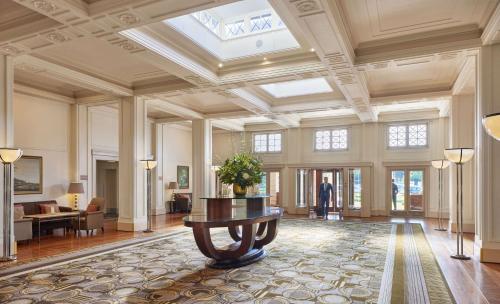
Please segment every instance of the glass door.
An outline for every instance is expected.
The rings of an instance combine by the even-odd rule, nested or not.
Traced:
[[[425,211],[425,201],[424,184],[425,169],[403,168],[399,169],[391,169],[390,174],[391,180],[389,188],[391,208],[391,213],[395,215],[423,215]]]

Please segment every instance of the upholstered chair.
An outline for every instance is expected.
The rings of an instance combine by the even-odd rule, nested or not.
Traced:
[[[105,203],[104,198],[97,197],[92,199],[88,206],[86,211],[82,211],[80,217],[80,230],[84,230],[87,232],[87,236],[90,232],[92,236],[94,230],[101,229],[104,233],[104,207]],[[76,234],[78,227],[78,223],[76,218],[73,222],[73,228]]]
[[[32,218],[24,218],[24,209],[22,205],[18,205],[14,207],[14,231],[15,241],[20,241],[31,240],[33,235],[32,226]]]

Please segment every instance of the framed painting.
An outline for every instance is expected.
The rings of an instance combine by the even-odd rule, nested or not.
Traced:
[[[179,189],[189,189],[189,166],[177,166],[177,181]]]
[[[19,160],[14,163],[14,195],[33,194],[43,194],[43,161],[42,157],[38,156],[22,156]]]

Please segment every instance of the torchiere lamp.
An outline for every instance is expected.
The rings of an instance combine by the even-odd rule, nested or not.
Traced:
[[[500,113],[493,113],[495,114],[490,114],[486,115],[482,118],[482,122],[483,126],[488,134],[494,138],[500,141]]]
[[[474,149],[470,148],[451,148],[449,149],[445,149],[444,153],[446,158],[457,165],[457,192],[456,190],[457,200],[456,212],[457,218],[457,254],[450,256],[453,258],[463,260],[467,260],[471,258],[463,254],[463,248],[463,183],[463,164],[471,160],[474,154]]]
[[[69,185],[67,193],[68,192],[70,194],[74,194],[75,202],[75,210],[77,210],[79,209],[78,200],[78,194],[83,194],[84,192],[84,188],[82,183],[78,182],[73,182]]]
[[[148,233],[153,232],[152,227],[152,219],[151,198],[151,170],[156,167],[157,163],[157,161],[150,159],[140,160],[146,170],[147,174],[147,228],[144,232]]]
[[[438,228],[435,228],[435,230],[440,231],[446,231],[447,229],[443,227],[442,221],[443,223],[442,210],[442,204],[443,190],[442,192],[443,184],[443,169],[447,168],[450,164],[451,163],[447,160],[443,159],[439,160],[435,160],[431,161],[432,166],[437,169],[438,169],[439,175],[438,181],[439,185],[439,190],[438,211]]]
[[[0,261],[11,261],[17,259],[13,249],[12,230],[12,199],[13,195],[12,190],[12,164],[20,158],[23,154],[22,150],[14,148],[0,148],[0,160],[4,165],[4,194],[3,199],[4,203],[3,212],[3,245],[2,256],[0,257]]]

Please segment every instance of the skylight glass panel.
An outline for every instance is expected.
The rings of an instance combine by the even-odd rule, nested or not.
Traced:
[[[315,78],[311,79],[308,79],[275,83],[270,84],[260,85],[261,88],[271,95],[276,98],[283,98],[295,96],[299,96],[315,94],[333,92],[333,90],[326,80],[323,78]]]

